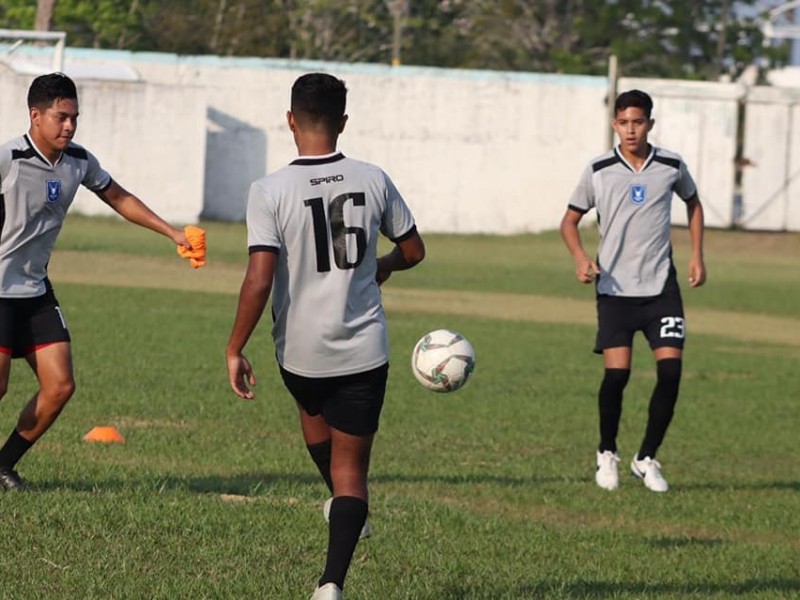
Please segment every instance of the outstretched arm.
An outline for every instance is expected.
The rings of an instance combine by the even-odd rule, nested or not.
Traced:
[[[103,200],[114,210],[128,221],[161,234],[169,238],[177,245],[191,248],[191,244],[187,240],[183,231],[170,225],[149,208],[137,197],[126,190],[116,182],[112,180],[111,185],[105,190],[97,195]]]
[[[425,256],[425,248],[424,243],[420,235],[415,230],[412,235],[397,243],[393,249],[387,254],[377,259],[377,267],[376,278],[379,285],[386,281],[391,275],[392,272],[411,268],[421,262]]]
[[[251,365],[243,354],[243,350],[256,326],[266,306],[271,291],[275,266],[277,261],[277,254],[268,251],[250,253],[247,270],[240,291],[237,312],[226,350],[227,367],[231,388],[239,397],[250,399],[255,396],[249,386],[254,386],[256,381]]]
[[[688,221],[688,225],[692,246],[692,252],[689,264],[689,283],[690,287],[698,287],[704,284],[706,280],[706,269],[704,264],[703,247],[704,223],[704,213],[700,200],[696,194],[693,198],[686,202]]]
[[[599,269],[597,264],[588,255],[583,248],[578,227],[578,225],[583,216],[581,212],[568,208],[562,220],[560,228],[561,235],[563,240],[574,260],[576,277],[582,283],[590,283],[594,281],[595,276],[599,274]]]

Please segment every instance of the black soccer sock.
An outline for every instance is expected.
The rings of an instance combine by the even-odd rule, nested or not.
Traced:
[[[616,441],[622,409],[623,393],[630,376],[630,369],[611,369],[607,368],[599,390],[598,401],[600,420],[600,443],[598,448],[601,453],[605,451],[617,452]]]
[[[329,439],[323,442],[306,446],[308,451],[324,480],[330,492],[333,493],[333,486],[330,473],[331,455],[332,441]]]
[[[13,469],[16,464],[34,443],[21,436],[15,428],[4,445],[0,450],[0,466],[9,469]]]
[[[649,407],[649,416],[645,435],[637,457],[639,461],[648,456],[654,460],[657,451],[662,443],[674,413],[674,408],[678,397],[682,368],[682,359],[664,359],[657,361],[657,382],[652,395]]]
[[[329,539],[325,571],[317,584],[321,587],[331,581],[343,589],[346,575],[363,526],[366,520],[368,512],[368,504],[363,499],[349,496],[334,497],[330,508],[329,523]]]

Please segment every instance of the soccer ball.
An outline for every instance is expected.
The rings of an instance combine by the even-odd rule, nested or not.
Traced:
[[[475,367],[475,356],[473,348],[469,341],[459,333],[445,329],[440,329],[429,332],[420,339],[415,346],[412,355],[412,371],[415,377],[423,386],[432,391],[439,392],[451,392],[457,390],[466,384]]]

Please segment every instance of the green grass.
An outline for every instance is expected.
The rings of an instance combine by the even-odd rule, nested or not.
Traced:
[[[661,458],[673,489],[662,497],[626,476],[618,493],[605,493],[592,483],[597,424],[595,396],[603,365],[590,351],[595,328],[569,323],[535,323],[448,316],[444,304],[440,315],[399,311],[389,314],[393,358],[387,400],[373,456],[371,514],[374,536],[358,546],[346,589],[347,599],[690,598],[800,598],[800,464],[797,460],[799,346],[745,343],[731,338],[693,335],[687,347],[682,394]],[[303,447],[294,406],[280,383],[265,319],[247,350],[258,376],[257,399],[243,402],[228,390],[223,353],[235,309],[236,295],[54,283],[72,330],[78,392],[57,423],[19,465],[36,492],[0,495],[5,551],[0,559],[0,599],[108,598],[308,598],[322,567],[327,536],[320,509],[327,493]],[[555,233],[510,238],[443,236],[427,237],[429,256],[418,270],[398,274],[386,285],[448,290],[498,291],[584,298],[588,289],[574,282],[570,261]],[[693,305],[799,319],[799,238],[709,231],[709,286],[685,295]],[[419,387],[407,368],[409,350],[424,331],[443,326],[461,330],[473,341],[478,359],[475,378],[459,393],[435,396]],[[69,218],[58,249],[168,256],[174,248],[133,227],[115,221]],[[651,356],[638,341],[619,439],[624,463],[639,445],[654,377]],[[210,259],[244,263],[244,226],[209,223]],[[16,361],[9,393],[0,405],[0,431],[8,431],[36,383],[24,363]],[[126,445],[92,445],[80,440],[92,426],[115,424],[127,439]],[[678,267],[687,247],[676,243]]]

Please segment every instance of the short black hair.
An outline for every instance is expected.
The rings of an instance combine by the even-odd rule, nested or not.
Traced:
[[[638,89],[627,91],[618,95],[615,102],[615,115],[619,112],[624,110],[630,107],[634,107],[642,109],[648,119],[651,117],[653,106],[653,100],[648,94]]]
[[[300,76],[294,83],[291,92],[291,111],[296,114],[301,113],[313,122],[323,121],[329,126],[338,128],[342,118],[345,113],[347,89],[343,81],[331,75],[323,73],[311,73]]]
[[[49,108],[55,102],[62,99],[77,99],[77,92],[75,84],[67,75],[58,72],[38,76],[34,79],[30,86],[27,99],[29,108],[36,107],[42,109]]]

